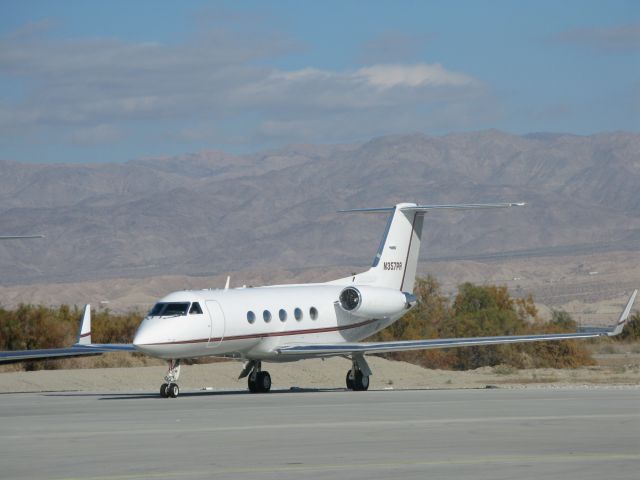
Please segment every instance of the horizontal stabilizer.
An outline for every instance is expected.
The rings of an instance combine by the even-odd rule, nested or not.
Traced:
[[[3,235],[5,236],[0,236],[0,240],[6,240],[25,239],[30,239],[45,238],[45,236],[43,235]]]
[[[427,212],[433,210],[465,210],[484,209],[505,208],[525,206],[528,204],[522,202],[512,202],[508,203],[498,203],[476,204],[454,204],[432,205],[422,205],[406,204],[400,207],[400,211],[413,212]],[[381,207],[377,208],[369,208],[351,209],[339,210],[338,213],[388,213],[393,211],[395,207]]]

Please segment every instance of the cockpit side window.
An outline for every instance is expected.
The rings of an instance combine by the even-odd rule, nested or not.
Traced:
[[[194,314],[203,314],[203,312],[198,302],[193,302],[189,311],[189,314],[193,315]]]
[[[148,316],[159,316],[166,305],[166,303],[156,303],[149,313]]]

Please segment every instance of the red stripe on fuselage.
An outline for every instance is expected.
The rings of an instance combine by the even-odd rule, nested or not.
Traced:
[[[351,329],[361,327],[377,321],[378,319],[369,320],[350,325],[312,329],[277,332],[269,332],[254,334],[233,336],[218,338],[211,338],[166,342],[153,343],[140,345],[140,346],[153,345],[167,345],[182,344],[201,343],[216,342],[257,338],[287,336],[308,334],[323,333]]]

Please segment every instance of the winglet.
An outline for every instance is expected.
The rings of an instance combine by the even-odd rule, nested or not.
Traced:
[[[92,343],[91,336],[91,311],[90,304],[85,305],[83,316],[78,334],[76,345],[88,345]]]
[[[621,314],[618,321],[613,330],[607,333],[608,336],[615,336],[621,333],[624,327],[627,322],[630,315],[631,309],[634,303],[638,290],[636,289],[632,294],[625,308]]]

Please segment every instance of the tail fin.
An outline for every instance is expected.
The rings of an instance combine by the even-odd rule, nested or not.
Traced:
[[[419,254],[424,216],[430,210],[466,210],[473,209],[506,208],[514,206],[524,206],[524,203],[471,204],[446,205],[419,205],[411,203],[401,203],[393,207],[345,210],[341,212],[383,213],[390,212],[389,220],[373,263],[369,270],[361,274],[336,281],[335,283],[343,283],[347,281],[355,284],[370,285],[387,288],[398,289],[404,292],[413,293]]]
[[[85,306],[78,334],[76,345],[88,345],[92,343],[91,336],[91,311],[90,304],[85,305]]]
[[[375,286],[390,288],[412,293],[414,285],[420,247],[424,216],[424,212],[414,210],[415,204],[397,204],[393,209],[388,221],[386,229],[371,267],[367,272],[367,277],[375,278],[374,282]]]

